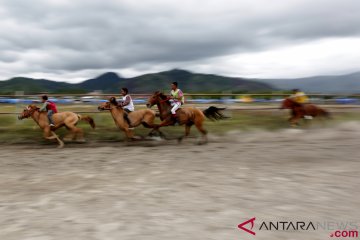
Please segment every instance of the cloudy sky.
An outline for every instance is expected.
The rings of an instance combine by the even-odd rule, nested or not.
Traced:
[[[181,68],[196,72],[220,74],[230,76],[272,78],[278,78],[341,74],[360,71],[360,0],[190,0],[48,0],[0,0],[0,79],[4,80],[15,76],[24,76],[76,82],[96,76],[107,71],[114,71],[125,77],[130,77],[145,73]]]

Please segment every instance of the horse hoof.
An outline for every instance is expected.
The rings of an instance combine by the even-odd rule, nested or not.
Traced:
[[[57,148],[60,149],[62,149],[64,147],[64,143],[60,143]]]
[[[75,141],[78,143],[85,143],[87,141],[84,139],[80,139]]]
[[[130,139],[133,141],[137,141],[142,140],[142,137],[138,136],[135,136]]]
[[[63,141],[68,142],[72,141],[72,139],[70,138],[63,138]]]

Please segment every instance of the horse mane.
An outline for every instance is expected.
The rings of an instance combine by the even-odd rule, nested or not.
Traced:
[[[164,93],[160,92],[159,95],[162,100],[166,99],[167,97]]]
[[[164,100],[168,98],[168,96],[166,96],[163,92],[159,91],[155,91],[157,92],[154,92],[154,96],[155,95],[159,96],[161,100]],[[168,102],[167,100],[166,102]]]
[[[38,110],[41,108],[39,107],[34,104],[30,104],[27,108],[29,108]]]
[[[111,97],[109,100],[110,103],[116,106],[118,106],[118,101],[117,103],[116,97]]]

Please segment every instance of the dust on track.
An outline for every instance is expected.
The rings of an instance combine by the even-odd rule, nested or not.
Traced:
[[[360,222],[359,189],[360,123],[349,122],[331,128],[315,129],[288,129],[271,132],[261,130],[249,132],[234,131],[222,136],[210,136],[210,144],[197,146],[196,139],[190,139],[179,145],[174,141],[151,141],[130,143],[116,142],[89,142],[85,144],[69,144],[63,149],[57,149],[51,144],[0,145],[0,239],[155,239],[254,239],[251,235],[236,228],[238,224],[252,217],[259,220],[352,221]],[[256,239],[327,239],[331,231],[320,230],[303,232],[257,231]]]

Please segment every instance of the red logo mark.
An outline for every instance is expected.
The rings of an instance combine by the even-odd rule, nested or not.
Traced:
[[[256,218],[255,217],[242,223],[238,225],[238,228],[243,230],[253,235],[257,234],[256,233],[252,231],[252,230],[254,226],[254,222]],[[244,227],[244,225],[248,225],[246,224],[251,223],[251,228],[249,229]]]

